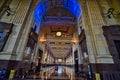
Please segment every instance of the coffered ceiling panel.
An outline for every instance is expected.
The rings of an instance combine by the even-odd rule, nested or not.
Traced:
[[[48,40],[46,40],[50,42],[48,42],[50,47],[52,51],[54,56],[58,58],[64,58],[68,55],[66,54],[69,54],[69,50],[71,49],[72,45],[72,43],[67,41],[65,40],[67,39],[63,39],[66,41],[60,41],[62,40],[60,39],[57,41],[54,40],[56,39],[55,37],[52,41]]]
[[[52,24],[54,25],[50,24],[52,25],[44,25],[44,33],[47,34],[53,34],[59,31],[67,35],[68,33],[68,35],[72,35],[75,31],[75,26],[71,26],[73,25],[69,26],[60,24],[62,25],[56,25]]]

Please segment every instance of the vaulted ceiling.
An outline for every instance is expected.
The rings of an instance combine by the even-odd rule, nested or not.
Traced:
[[[41,27],[40,38],[45,38],[47,43],[47,46],[49,50],[53,57],[61,59],[59,58],[65,58],[71,53],[72,47],[72,41],[74,37],[75,39],[76,23],[78,16],[79,18],[80,12],[80,7],[78,2],[76,1],[78,0],[41,0],[41,2],[37,5],[36,10],[34,16],[35,16],[36,24],[41,24]],[[61,36],[57,36],[56,34],[57,32],[61,32]]]
[[[54,16],[61,16],[62,14],[63,18],[66,14],[70,17],[70,14],[71,15],[74,15],[72,16],[71,17],[75,16],[74,17],[76,18],[76,21],[78,19],[81,13],[81,10],[79,2],[76,0],[41,0],[36,7],[34,14],[35,21],[37,26],[41,26],[40,25],[42,21],[44,19],[42,18],[47,19],[43,17],[45,15],[46,16],[50,15],[48,16],[55,14]],[[68,14],[69,13],[69,16]]]

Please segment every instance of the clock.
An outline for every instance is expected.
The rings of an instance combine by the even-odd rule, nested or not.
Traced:
[[[56,36],[61,36],[62,34],[59,30],[57,33],[56,31]]]

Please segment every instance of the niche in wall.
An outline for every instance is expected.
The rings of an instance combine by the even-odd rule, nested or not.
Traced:
[[[33,31],[35,30],[31,29],[28,40],[26,48],[26,53],[29,54],[33,52],[34,50],[35,44],[36,44],[38,40],[38,35]]]
[[[120,62],[119,58],[120,60],[120,25],[112,25],[110,26],[105,26],[101,27],[103,28],[103,33],[106,39],[111,56],[112,55],[115,62],[115,63],[119,63]]]
[[[0,51],[3,51],[3,49],[7,41],[9,36],[12,31],[13,25],[12,23],[8,23],[0,22]]]

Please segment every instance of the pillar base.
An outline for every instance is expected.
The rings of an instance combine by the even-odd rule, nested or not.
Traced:
[[[94,63],[96,64],[91,63],[90,66],[91,66],[91,70],[94,76],[96,72],[97,73],[100,73],[101,80],[120,80],[120,64],[116,64],[104,63]],[[115,79],[112,79],[113,78]]]
[[[114,63],[113,59],[111,55],[107,55],[106,53],[106,55],[104,54],[102,55],[98,55],[96,58],[97,63],[112,63],[110,64]]]

